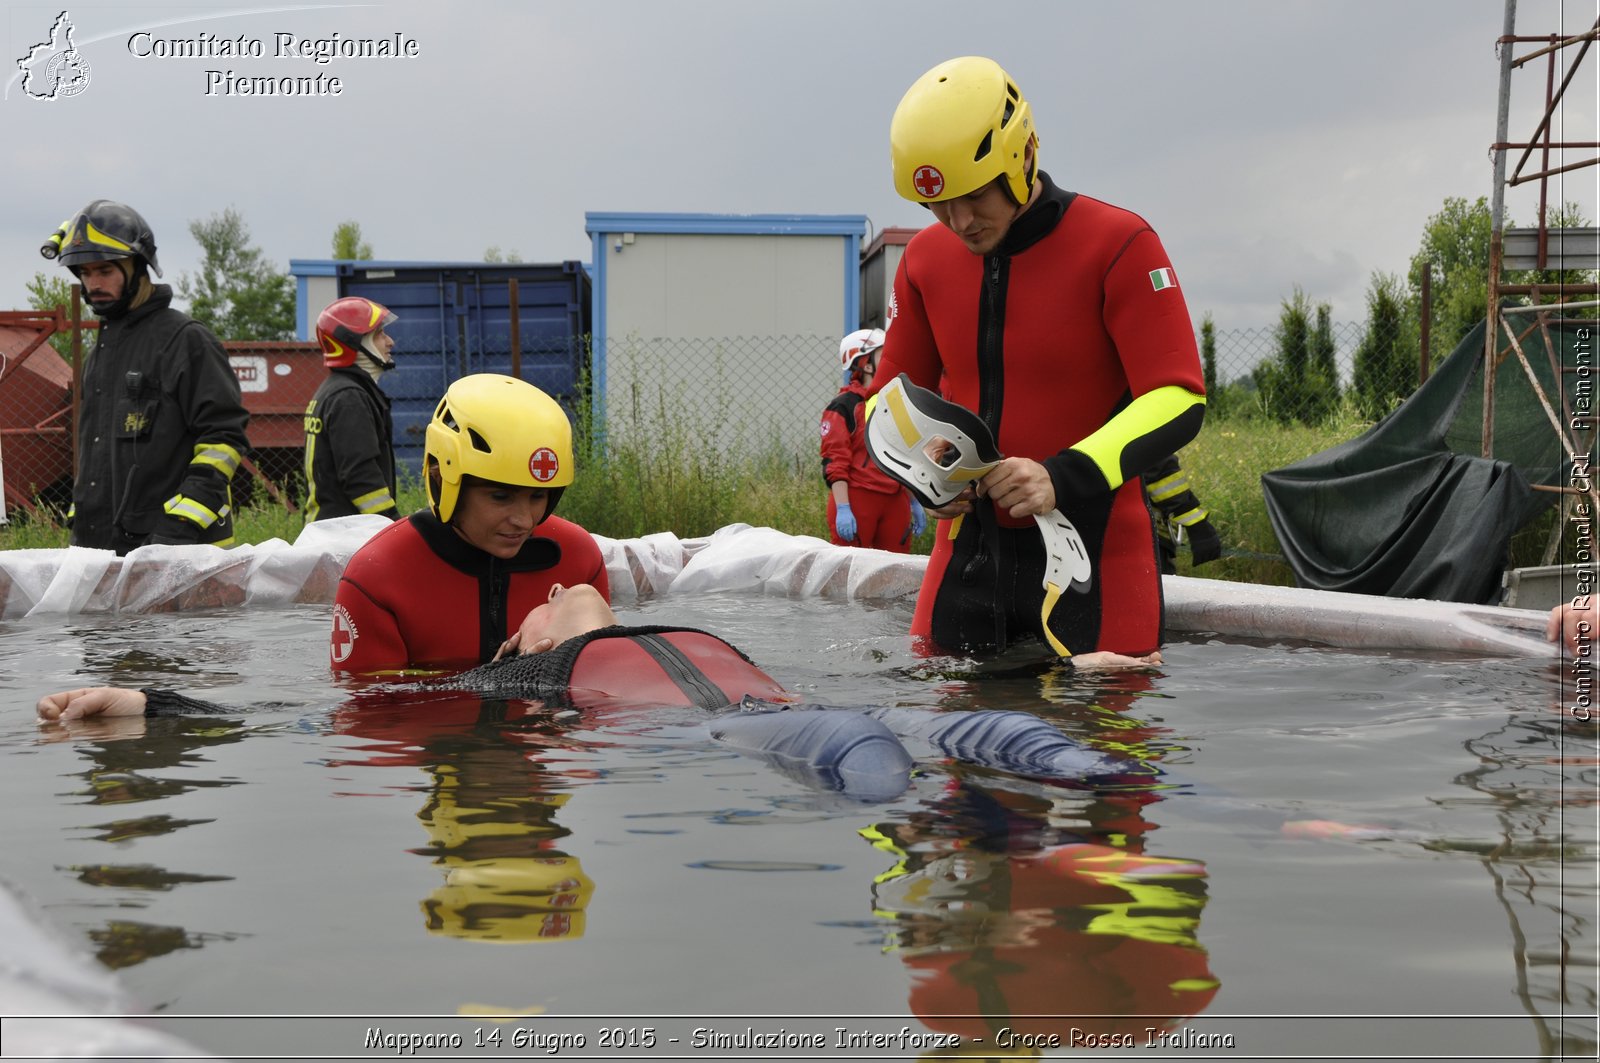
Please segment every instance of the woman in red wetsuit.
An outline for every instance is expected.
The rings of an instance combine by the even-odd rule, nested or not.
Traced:
[[[529,383],[499,374],[476,374],[454,381],[438,405],[425,435],[425,479],[431,506],[381,531],[352,556],[337,587],[330,643],[330,663],[336,672],[370,674],[414,670],[455,670],[489,660],[530,611],[545,602],[555,585],[590,584],[607,600],[609,588],[602,554],[588,531],[551,514],[574,473],[570,423],[559,404]]]
[[[823,411],[820,427],[823,476],[829,490],[827,517],[832,543],[908,553],[910,539],[923,531],[926,521],[922,508],[899,483],[885,474],[870,457],[864,438],[865,416],[862,405],[873,381],[884,338],[883,329],[861,329],[844,336],[839,349],[844,385]]]

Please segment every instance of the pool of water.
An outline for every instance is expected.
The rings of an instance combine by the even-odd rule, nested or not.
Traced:
[[[1200,640],[1173,643],[1159,673],[1068,677],[1021,656],[987,664],[918,660],[905,637],[910,607],[720,594],[657,599],[623,610],[623,621],[683,623],[722,632],[806,700],[837,707],[1023,708],[1083,741],[1159,763],[1168,785],[1152,791],[1097,793],[948,763],[924,762],[896,801],[853,803],[709,741],[690,711],[596,720],[465,698],[406,705],[360,703],[322,674],[326,606],[0,622],[3,874],[119,977],[162,1027],[216,1054],[396,1055],[387,1035],[461,1036],[455,1058],[539,1054],[564,1036],[563,1054],[690,1058],[761,1055],[759,1038],[824,1038],[790,1058],[931,1058],[944,1034],[973,1054],[1024,1035],[1074,1053],[1250,1057],[1593,1058],[1597,944],[1595,731],[1563,713],[1559,669],[1548,661],[1423,658]],[[65,730],[36,727],[31,704],[44,691],[103,682],[166,686],[240,708],[228,717],[112,721]]]

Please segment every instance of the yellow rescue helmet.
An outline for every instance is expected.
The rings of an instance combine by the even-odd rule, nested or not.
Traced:
[[[969,55],[949,60],[924,73],[906,92],[893,114],[890,133],[892,165],[896,190],[903,198],[924,204],[952,199],[976,191],[1004,174],[1011,198],[1020,205],[1028,202],[1037,168],[1037,141],[1029,106],[1012,79],[994,60]],[[1028,158],[1028,143],[1034,144],[1033,159]]]
[[[551,489],[545,517],[553,511],[562,489],[573,482],[574,468],[571,424],[564,410],[553,398],[526,381],[499,374],[483,373],[463,377],[452,383],[438,404],[425,435],[425,480],[430,504],[437,517],[448,524],[455,511],[463,475],[514,486]]]

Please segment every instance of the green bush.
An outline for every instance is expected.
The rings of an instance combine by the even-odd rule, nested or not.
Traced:
[[[661,404],[636,421],[616,423],[605,439],[596,439],[580,416],[577,481],[564,494],[559,513],[600,535],[621,540],[667,530],[688,539],[736,522],[825,538],[825,495],[815,456],[779,444],[729,438],[723,429],[678,417],[666,396]],[[1266,514],[1260,483],[1261,473],[1285,466],[1357,436],[1369,426],[1357,411],[1355,395],[1347,395],[1321,425],[1278,424],[1242,391],[1228,416],[1209,415],[1201,434],[1179,456],[1224,543],[1224,558],[1191,572],[1186,550],[1179,557],[1180,572],[1210,578],[1280,585],[1294,584]],[[254,502],[237,514],[237,538],[240,543],[257,543],[276,538],[293,542],[304,526],[300,513],[289,513],[257,490]],[[0,549],[59,548],[68,544],[65,528],[13,511],[11,524],[0,527]],[[1546,515],[1512,539],[1512,560],[1515,565],[1540,564],[1552,518]],[[401,475],[399,507],[409,513],[427,505],[417,477]],[[912,548],[923,554],[931,548],[931,529]]]

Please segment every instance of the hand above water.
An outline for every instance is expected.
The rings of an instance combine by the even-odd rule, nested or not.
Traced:
[[[44,723],[65,722],[97,716],[142,716],[146,706],[146,695],[140,690],[108,686],[88,688],[81,688],[48,694],[40,698],[36,705],[37,718]]]
[[[1551,610],[1547,619],[1546,640],[1553,642],[1559,642],[1568,656],[1583,656],[1585,643],[1592,643],[1595,636],[1595,615],[1591,596],[1584,595],[1569,601],[1561,603]]]
[[[1131,669],[1160,666],[1163,662],[1159,651],[1136,657],[1109,651],[1096,651],[1088,653],[1075,655],[1070,660],[1076,670],[1108,670]]]

